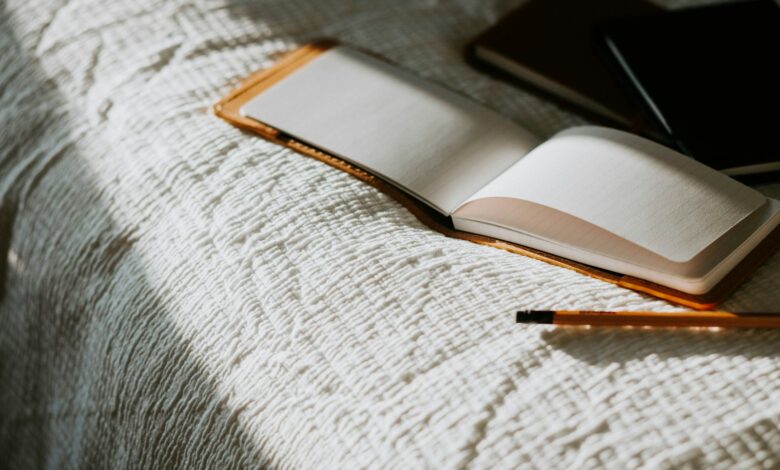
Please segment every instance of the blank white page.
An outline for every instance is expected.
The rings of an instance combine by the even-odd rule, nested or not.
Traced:
[[[447,216],[461,203],[522,157],[541,141],[509,120],[455,93],[421,79],[392,65],[346,47],[341,46],[327,51],[250,101],[241,110],[243,115],[267,124],[311,145],[325,150],[383,177],[418,197]]]
[[[632,134],[600,127],[579,127],[563,131],[536,148],[523,159],[469,199],[512,198],[528,201],[566,213],[608,231],[674,262],[687,262],[768,201],[762,194],[678,152]],[[554,228],[562,233],[576,228],[561,225]]]

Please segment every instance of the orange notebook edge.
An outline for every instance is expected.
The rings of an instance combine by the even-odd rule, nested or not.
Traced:
[[[704,294],[690,294],[641,279],[597,268],[514,243],[457,230],[452,227],[450,220],[388,182],[348,163],[326,152],[294,140],[277,129],[241,115],[239,110],[247,102],[333,46],[338,45],[336,41],[326,40],[304,45],[287,54],[272,67],[251,74],[241,84],[212,106],[213,114],[237,127],[258,134],[268,140],[288,147],[302,154],[346,172],[398,201],[427,226],[447,236],[501,249],[572,270],[609,283],[659,298],[674,303],[699,310],[709,310],[725,299],[765,260],[775,252],[780,242],[780,226],[768,236],[723,279],[711,290]]]

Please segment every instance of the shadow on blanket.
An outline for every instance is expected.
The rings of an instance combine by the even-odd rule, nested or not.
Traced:
[[[130,465],[134,467],[261,467],[268,463],[262,447],[243,426],[238,412],[229,408],[212,378],[167,316],[165,306],[144,278],[145,272],[133,250],[138,229],[115,224],[74,143],[78,130],[69,128],[66,109],[55,82],[47,78],[34,59],[21,48],[4,7],[0,4],[0,139],[0,244],[2,292],[0,315],[0,468],[110,468]],[[42,259],[41,252],[47,253],[46,263],[30,264],[27,260]]]
[[[686,329],[592,328],[564,327],[544,332],[541,337],[553,347],[569,355],[592,365],[624,364],[629,362],[646,360],[654,356],[662,360],[673,358],[681,359],[695,357],[706,358],[711,356],[720,360],[733,361],[736,366],[741,359],[764,358],[776,362],[780,357],[780,350],[776,347],[780,340],[780,330],[728,330]]]

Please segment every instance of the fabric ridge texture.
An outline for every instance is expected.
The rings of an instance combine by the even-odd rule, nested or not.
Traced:
[[[236,129],[210,114],[209,107],[243,77],[305,42],[328,36],[378,53],[408,69],[473,98],[543,137],[586,121],[538,97],[473,70],[462,61],[462,46],[521,2],[505,0],[433,2],[264,1],[214,0],[193,3],[147,0],[128,2],[9,0],[0,4],[0,371],[0,468],[516,468],[767,468],[780,466],[780,331],[751,331],[558,329],[514,324],[517,309],[674,309],[669,304],[524,257],[445,237],[426,228],[399,204],[338,170]],[[780,256],[775,255],[722,307],[742,311],[767,310],[780,304]],[[779,183],[757,188],[771,197],[780,197]]]

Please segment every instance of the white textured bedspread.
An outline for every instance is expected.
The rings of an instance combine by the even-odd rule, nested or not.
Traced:
[[[426,228],[396,202],[339,171],[231,127],[210,114],[208,107],[242,77],[308,40],[329,36],[372,50],[420,74],[463,92],[543,136],[583,121],[541,99],[476,72],[463,62],[460,49],[468,40],[519,3],[511,0],[467,1],[181,1],[4,0],[0,10],[0,468],[232,467],[333,468],[378,467],[489,468],[522,466],[546,468],[780,467],[780,332],[762,331],[587,330],[515,325],[514,311],[524,308],[671,309],[669,304],[520,256],[445,237]],[[780,256],[775,256],[727,303],[726,308],[763,309],[780,306]],[[763,192],[780,197],[780,184],[761,186]]]

